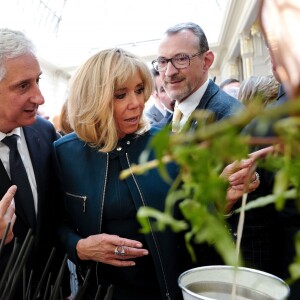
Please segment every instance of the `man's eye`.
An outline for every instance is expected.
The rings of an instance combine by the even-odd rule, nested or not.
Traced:
[[[23,82],[25,83],[21,83],[19,86],[20,89],[23,90],[27,88],[28,84],[29,83]]]
[[[174,58],[176,61],[181,62],[186,62],[188,59],[189,58],[185,55],[181,55],[183,56],[178,56]]]
[[[167,62],[167,60],[165,59],[159,59],[158,62],[160,64],[166,64]]]

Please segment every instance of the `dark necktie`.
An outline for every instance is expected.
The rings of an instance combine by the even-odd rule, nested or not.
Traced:
[[[10,148],[9,155],[9,161],[11,178],[11,182],[17,186],[17,191],[15,197],[16,206],[16,210],[17,216],[19,211],[23,210],[30,225],[34,229],[36,216],[35,213],[33,196],[31,188],[25,168],[17,147],[17,143],[18,135],[10,135],[12,136],[7,136],[1,141]]]

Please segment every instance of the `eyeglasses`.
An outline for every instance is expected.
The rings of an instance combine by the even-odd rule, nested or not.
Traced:
[[[177,69],[181,69],[186,68],[190,65],[190,60],[195,57],[202,54],[202,52],[198,52],[192,55],[184,54],[180,54],[173,57],[169,59],[162,57],[158,58],[157,60],[153,60],[152,63],[154,69],[161,72],[166,70],[167,68],[168,63],[171,62],[173,66]]]

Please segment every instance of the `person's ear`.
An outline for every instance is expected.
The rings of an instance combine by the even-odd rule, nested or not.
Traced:
[[[209,50],[204,53],[203,54],[203,59],[204,63],[203,68],[204,71],[208,71],[212,64],[213,64],[214,60],[214,55],[212,51],[210,50]]]

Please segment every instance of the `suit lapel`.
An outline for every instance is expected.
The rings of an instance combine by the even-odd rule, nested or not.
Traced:
[[[214,95],[218,92],[218,86],[211,80],[209,80],[209,83],[205,92],[201,99],[199,105],[195,108],[198,110],[203,109],[207,109],[209,108],[209,104]],[[192,120],[191,125],[191,129],[195,129],[197,126],[197,122],[196,120]]]
[[[36,182],[38,188],[40,185],[40,181],[39,183],[41,169],[42,163],[42,150],[40,144],[38,133],[36,130],[31,127],[25,127],[23,128],[26,141],[33,168]]]
[[[38,135],[37,131],[32,128],[31,126],[26,126],[28,127],[23,127],[23,129],[31,161],[33,169],[36,182],[37,190],[37,194],[38,202],[37,200],[38,206],[38,212],[39,210],[39,199],[40,191],[39,189],[41,185],[40,184],[39,179],[40,181],[40,177],[39,175],[41,171],[39,166],[41,166],[41,162],[42,152],[40,148],[40,144]],[[36,227],[36,222],[34,222],[34,226]]]
[[[198,109],[207,109],[209,105],[209,103],[213,96],[218,92],[218,88],[216,84],[213,83],[213,81],[209,80],[209,83],[205,92],[201,99],[199,105],[195,108]]]

